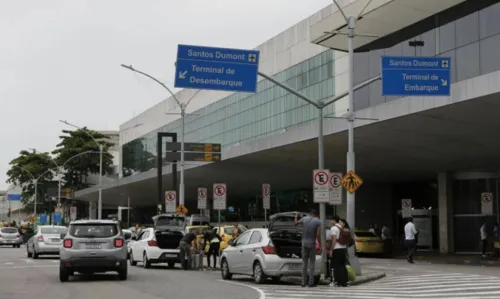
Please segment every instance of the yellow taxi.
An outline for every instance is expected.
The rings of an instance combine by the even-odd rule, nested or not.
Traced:
[[[200,243],[204,233],[209,230],[210,230],[210,227],[206,225],[198,225],[196,226],[186,226],[186,230],[185,231],[186,233],[191,232],[192,232],[195,230],[197,230],[199,234],[197,237],[197,241],[199,245]]]
[[[384,254],[384,244],[382,239],[375,234],[369,231],[362,231],[358,230],[354,232],[355,236],[355,246],[357,254],[362,254],[379,255]]]
[[[213,231],[220,236],[222,240],[221,239],[220,250],[223,251],[226,247],[227,249],[229,241],[233,238],[234,229],[234,225],[225,225],[220,227],[220,233],[219,231],[219,227],[214,227]],[[239,230],[239,234],[241,234],[247,230],[246,226],[240,225],[238,226]],[[205,249],[208,251],[208,248]]]

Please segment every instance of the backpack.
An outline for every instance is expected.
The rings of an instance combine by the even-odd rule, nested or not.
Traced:
[[[340,229],[339,227],[340,231],[340,235],[338,241],[339,244],[345,246],[351,246],[352,242],[353,244],[352,235],[350,229],[346,228]]]

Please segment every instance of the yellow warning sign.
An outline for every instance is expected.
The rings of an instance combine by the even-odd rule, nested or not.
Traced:
[[[353,171],[349,171],[342,179],[341,183],[346,190],[351,193],[353,193],[363,184],[363,180],[354,172]]]
[[[188,213],[188,209],[183,205],[182,204],[180,205],[176,208],[176,213],[182,215],[186,215]]]

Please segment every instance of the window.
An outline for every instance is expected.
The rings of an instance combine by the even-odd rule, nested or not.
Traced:
[[[15,228],[2,228],[1,231],[1,233],[10,234],[16,233],[19,231]]]
[[[251,232],[245,232],[237,238],[235,242],[236,244],[236,246],[247,245],[249,241],[251,234]]]
[[[70,225],[69,234],[74,237],[81,238],[108,238],[116,235],[120,232],[116,224],[88,223],[83,224],[76,224]]]
[[[262,239],[262,235],[261,234],[259,231],[254,231],[256,232],[253,232],[252,236],[251,236],[249,241],[248,244],[251,244],[260,243]]]
[[[66,234],[67,230],[67,228],[65,227],[42,227],[41,229],[41,233],[44,234]]]

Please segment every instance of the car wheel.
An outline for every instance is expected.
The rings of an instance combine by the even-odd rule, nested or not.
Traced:
[[[124,267],[118,271],[118,273],[119,279],[123,281],[123,280],[127,280],[128,269],[125,263],[125,267]]]
[[[146,269],[151,267],[151,264],[147,257],[147,255],[145,251],[143,254],[143,267],[146,268]]]
[[[18,245],[13,245],[13,248],[16,248],[17,246]]]
[[[253,269],[253,273],[254,281],[256,284],[263,284],[266,279],[266,278],[261,265],[260,262],[256,262],[254,265]]]
[[[137,260],[136,262],[133,258],[133,255],[131,251],[130,254],[129,261],[131,266],[136,266],[137,264]]]
[[[223,279],[226,280],[230,280],[232,278],[232,274],[230,272],[227,260],[224,258],[221,263],[221,274]]]
[[[171,262],[169,264],[168,262],[168,267],[172,269],[173,268],[175,267],[175,263]]]
[[[30,258],[34,255],[28,251],[30,250],[28,248],[30,247],[26,246],[27,250],[26,248],[27,253],[27,257]]]
[[[59,276],[60,282],[67,282],[69,279],[69,274],[67,269],[61,266],[60,265]]]
[[[34,247],[33,248],[33,259],[38,259],[39,256]]]

